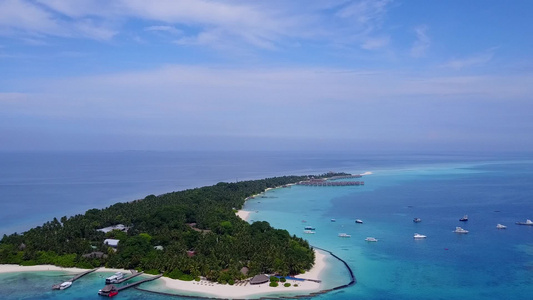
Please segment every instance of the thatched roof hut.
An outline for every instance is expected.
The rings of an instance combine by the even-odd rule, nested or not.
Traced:
[[[247,267],[242,267],[240,271],[243,275],[247,275],[249,271],[249,268]]]
[[[255,284],[260,284],[264,283],[269,282],[269,277],[267,275],[263,274],[260,274],[255,276],[250,280],[250,284],[254,285]]]

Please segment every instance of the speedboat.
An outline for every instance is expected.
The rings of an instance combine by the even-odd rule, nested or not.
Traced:
[[[422,221],[421,220],[420,218],[414,218],[413,221],[414,223],[418,223]]]
[[[114,283],[118,283],[120,280],[124,278],[124,274],[120,272],[116,272],[115,274],[107,278],[106,279],[106,284]]]
[[[462,222],[468,221],[468,215],[464,215],[463,217],[458,220],[460,221],[464,221]]]
[[[508,227],[506,226],[501,224],[497,224],[496,227],[498,229],[505,229]]]
[[[533,221],[532,221],[529,219],[527,219],[526,222],[516,222],[517,225],[528,225],[533,226]]]
[[[351,235],[344,233],[339,233],[338,236],[341,237],[346,238],[350,238],[351,236]]]
[[[315,230],[316,228],[311,226],[307,226],[303,229],[308,230]]]
[[[364,240],[370,242],[377,242],[378,240],[376,238],[372,237],[368,237]]]
[[[469,232],[469,231],[464,229],[460,227],[455,227],[457,228],[453,231],[456,233],[460,233],[465,234]]]
[[[414,239],[423,239],[427,238],[427,236],[417,233],[414,234]]]
[[[359,224],[363,224],[363,221],[361,219],[357,219],[356,218],[355,223]]]
[[[309,234],[314,234],[317,232],[310,230],[304,230],[304,233]]]
[[[114,285],[111,284],[107,285],[98,291],[98,294],[102,296],[113,297],[117,295],[118,294],[118,290]]]
[[[71,281],[67,281],[62,283],[61,283],[59,287],[60,290],[62,290],[66,289],[72,285],[72,282]]]

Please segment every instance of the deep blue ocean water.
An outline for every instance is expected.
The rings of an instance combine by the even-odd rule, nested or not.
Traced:
[[[272,190],[246,203],[245,209],[252,211],[250,220],[268,220],[272,225],[308,239],[311,244],[332,251],[347,262],[355,273],[357,284],[346,289],[322,295],[317,299],[446,299],[460,297],[470,299],[506,299],[529,298],[533,293],[533,227],[514,225],[515,222],[533,218],[533,155],[487,154],[483,155],[458,153],[445,155],[410,153],[292,153],[270,152],[254,153],[212,152],[196,153],[174,152],[115,152],[111,153],[0,153],[0,233],[8,233],[25,230],[52,218],[81,213],[90,208],[102,208],[116,202],[134,200],[144,196],[229,181],[252,179],[291,174],[315,174],[330,171],[345,171],[353,173],[374,172],[363,178],[365,185],[349,187],[309,187],[297,186]],[[0,274],[0,295],[2,299],[97,299],[96,292],[102,285],[98,274],[91,274],[77,281],[67,291],[51,292],[50,286],[69,276],[59,271],[16,274]],[[324,287],[330,287],[346,283],[348,278],[346,269],[336,260],[329,258],[330,267],[324,274]],[[172,299],[134,290],[127,290],[119,295],[121,299]],[[316,226],[316,234],[303,234],[304,225]],[[452,233],[457,225],[471,231],[465,235]],[[427,240],[413,241],[415,231],[428,236]],[[363,240],[369,235],[380,240],[372,244]],[[457,220],[467,213],[470,219],[466,224]],[[496,223],[508,225],[506,230],[496,230]],[[338,238],[340,232],[349,233],[352,238]],[[412,223],[413,217],[421,217],[422,223]],[[362,219],[365,224],[354,224],[356,218]]]

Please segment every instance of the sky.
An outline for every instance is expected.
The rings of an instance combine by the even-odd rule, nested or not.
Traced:
[[[361,0],[290,0],[247,1],[167,0],[154,1],[134,0],[0,0],[0,151],[113,150],[345,150],[368,149],[452,151],[533,151],[533,1],[455,0]]]

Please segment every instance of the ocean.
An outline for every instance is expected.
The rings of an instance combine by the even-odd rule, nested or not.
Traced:
[[[0,153],[0,233],[21,232],[53,218],[81,213],[90,208],[102,208],[117,202],[138,199],[150,194],[158,194],[227,181],[258,179],[272,176],[314,174],[332,171],[344,171],[354,173],[373,172],[362,178],[365,186],[327,187],[294,186],[272,190],[246,203],[244,209],[252,211],[250,221],[266,220],[274,226],[308,239],[312,245],[331,251],[348,263],[358,281],[355,285],[319,296],[314,299],[447,299],[451,298],[484,299],[507,299],[526,298],[533,294],[533,226],[519,226],[515,222],[533,218],[533,154],[476,153],[430,154],[423,153],[307,152],[132,152],[23,153]],[[2,299],[97,299],[96,291],[101,287],[100,274],[89,274],[66,291],[52,292],[50,286],[69,276],[60,272],[39,272],[35,273],[0,274],[0,295]],[[325,271],[324,288],[346,284],[350,279],[346,268],[337,260],[329,257],[330,267]],[[178,299],[182,297],[160,296],[130,289],[119,295],[121,299]],[[457,225],[469,230],[467,235],[452,232]],[[315,227],[315,234],[305,234],[302,228],[307,225]],[[425,240],[413,240],[414,232],[426,235]],[[364,241],[369,236],[377,238],[378,242],[372,243]],[[458,221],[465,213],[470,217],[468,222]],[[338,233],[348,233],[351,238],[339,238]],[[507,225],[507,229],[495,229],[498,223]],[[146,284],[146,288],[157,287],[156,282]],[[413,223],[414,216],[422,219],[420,223]],[[364,224],[355,224],[355,219],[362,219]]]

